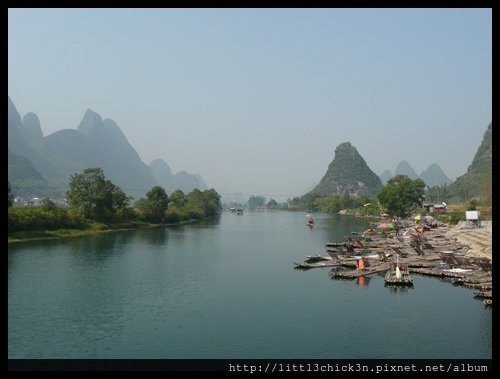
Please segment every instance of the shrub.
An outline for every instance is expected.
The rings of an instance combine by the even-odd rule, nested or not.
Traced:
[[[168,223],[176,223],[182,220],[182,213],[177,207],[173,206],[171,207],[165,211],[165,221]]]
[[[9,232],[26,231],[53,230],[71,228],[80,228],[84,223],[83,219],[75,210],[62,208],[54,208],[48,211],[46,207],[42,206],[40,207],[31,207],[9,208],[8,213],[8,228]]]
[[[196,219],[196,220],[206,218],[205,213],[203,209],[199,207],[191,206],[188,205],[182,212],[183,219],[189,220]]]

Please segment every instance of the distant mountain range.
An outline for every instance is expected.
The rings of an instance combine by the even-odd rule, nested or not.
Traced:
[[[180,189],[186,193],[190,192],[194,187],[202,190],[208,189],[202,177],[198,174],[190,174],[185,171],[181,171],[175,174],[173,174],[167,163],[161,159],[157,159],[152,161],[149,167],[158,183],[163,187],[168,189],[171,188]]]
[[[221,196],[221,201],[222,203],[227,205],[228,206],[240,205],[244,205],[248,203],[249,196],[245,196],[241,193],[239,192],[235,192],[231,194],[225,194]]]
[[[433,163],[425,170],[420,174],[420,178],[425,182],[427,186],[431,187],[438,186],[451,183],[451,180],[447,177],[438,164]]]
[[[396,167],[395,175],[406,175],[414,180],[418,178],[422,179],[431,190],[429,190],[432,197],[439,197],[444,200],[455,202],[472,199],[484,200],[487,202],[492,200],[492,124],[490,123],[484,135],[481,143],[470,166],[465,174],[459,177],[453,182],[448,178],[436,163],[432,164],[418,176],[408,162],[403,161]],[[370,169],[360,154],[348,141],[337,146],[334,158],[320,182],[310,193],[324,196],[333,195],[347,195],[351,196],[372,195],[376,194],[382,185],[382,179],[384,184],[393,176],[389,170],[384,171],[380,178]]]
[[[395,175],[405,175],[409,177],[410,179],[414,180],[418,178],[418,175],[414,170],[409,164],[408,162],[403,160],[403,161],[399,163],[396,167],[395,171]]]
[[[100,115],[89,109],[76,129],[64,129],[44,137],[38,117],[33,113],[27,113],[22,119],[9,96],[8,101],[8,178],[15,193],[21,195],[54,196],[63,196],[67,188],[70,176],[89,167],[102,167],[106,177],[136,199],[144,196],[154,185],[161,185],[170,193],[177,189],[189,192],[195,188],[203,190],[207,187],[200,174],[192,174],[182,171],[174,175],[164,160],[155,160],[149,167],[142,161],[117,124],[111,119],[102,119]]]
[[[386,170],[379,176],[381,181],[384,186],[390,178],[391,179],[393,175],[392,174],[390,170]]]
[[[405,175],[414,180],[418,178],[422,179],[426,184],[427,186],[431,187],[438,186],[451,183],[451,181],[442,170],[438,164],[433,163],[425,170],[424,170],[419,176],[407,161],[401,161],[397,166],[395,170],[395,175]],[[386,170],[379,176],[383,184],[386,184],[388,180],[392,178],[393,176],[390,170]]]

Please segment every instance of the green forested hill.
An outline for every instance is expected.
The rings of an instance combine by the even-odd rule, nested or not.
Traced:
[[[323,196],[332,195],[347,195],[356,197],[358,196],[373,195],[381,188],[382,184],[379,177],[369,168],[365,161],[355,148],[350,142],[346,142],[337,146],[334,159],[329,165],[327,171],[317,186],[313,189],[312,193]]]
[[[486,204],[491,204],[492,194],[492,123],[490,123],[485,132],[481,143],[472,161],[465,174],[459,177],[447,187],[447,198],[449,202],[458,202],[467,201],[471,199],[476,199]]]

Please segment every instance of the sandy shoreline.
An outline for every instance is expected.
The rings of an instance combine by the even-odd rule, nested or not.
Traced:
[[[468,249],[464,255],[468,257],[484,257],[492,260],[492,221],[482,221],[480,228],[467,226],[465,222],[461,222],[455,226],[451,226],[443,235],[449,238],[455,238],[460,243],[468,247]],[[439,230],[442,227],[438,227]]]

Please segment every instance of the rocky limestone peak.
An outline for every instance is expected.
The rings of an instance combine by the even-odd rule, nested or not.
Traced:
[[[475,170],[475,169],[484,167],[486,165],[491,165],[492,159],[492,123],[490,122],[483,136],[483,138],[470,166],[468,167],[468,171]]]
[[[157,174],[165,174],[169,176],[172,176],[173,174],[168,164],[162,159],[155,159],[150,163],[150,167],[155,175],[156,178]]]
[[[348,141],[337,146],[334,159],[329,165],[327,171],[318,185],[311,191],[324,196],[329,195],[345,195],[354,196],[371,195],[375,194],[382,185],[380,179],[368,166],[363,158],[354,146]]]
[[[392,174],[390,170],[388,169],[387,168],[380,176],[381,183],[385,185],[388,181],[389,180],[392,178]]]
[[[37,142],[43,139],[43,134],[38,116],[34,112],[29,112],[23,117],[22,122],[23,127],[25,136],[28,141],[33,142]]]
[[[89,108],[85,113],[83,118],[77,128],[78,131],[87,136],[91,134],[95,130],[103,127],[103,121],[100,115],[94,112]]]
[[[449,184],[451,181],[445,174],[437,163],[432,163],[429,167],[420,174],[420,178],[425,182],[427,186],[431,187],[445,184]]]
[[[8,97],[8,119],[11,119],[20,124],[21,123],[21,119],[20,115],[17,110],[10,97]]]
[[[419,177],[417,173],[415,171],[410,165],[407,161],[403,160],[397,166],[395,170],[395,176],[398,175],[405,175],[409,177],[410,179],[414,180],[418,178]]]
[[[349,142],[346,142],[339,144],[335,150],[335,157],[341,157],[341,156],[346,158],[349,157],[355,157],[355,158],[359,157],[361,158],[356,148]]]

